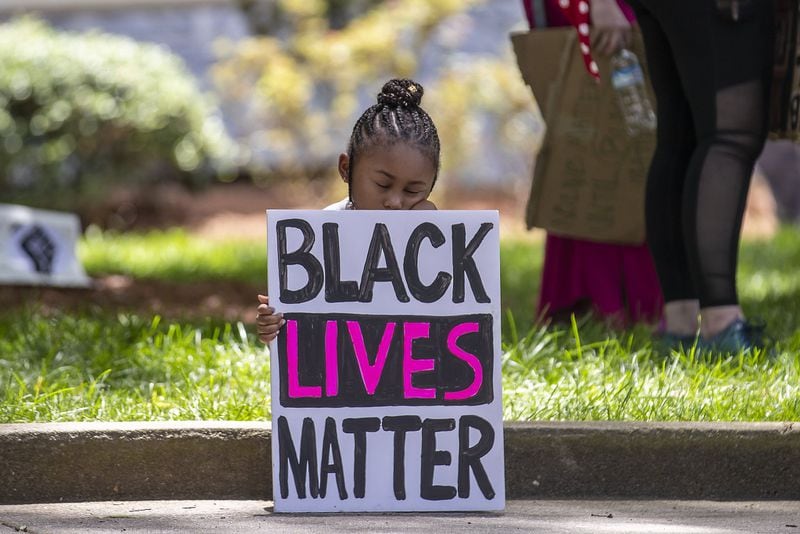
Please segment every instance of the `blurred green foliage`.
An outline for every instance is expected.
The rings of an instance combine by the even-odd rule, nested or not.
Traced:
[[[238,0],[238,4],[246,16],[251,30],[254,34],[263,35],[278,35],[286,25],[287,17],[291,18],[291,13],[285,13],[282,3],[271,0]],[[324,12],[328,19],[330,27],[334,29],[339,29],[345,26],[352,20],[364,12],[387,0],[322,0]]]
[[[179,180],[186,183],[198,184],[227,169],[236,153],[235,144],[228,136],[213,104],[198,90],[196,83],[179,58],[154,45],[141,44],[126,38],[98,33],[81,34],[58,32],[36,19],[20,18],[0,26],[0,195],[3,200],[48,207],[72,206],[77,198],[90,203],[113,182],[138,183],[159,180]]]
[[[258,114],[260,129],[252,135],[248,144],[254,152],[250,170],[256,179],[268,179],[273,176],[308,176],[316,169],[334,170],[332,155],[344,150],[353,125],[364,106],[373,104],[383,82],[391,78],[412,77],[426,86],[422,105],[436,123],[442,143],[442,173],[458,175],[468,171],[486,138],[497,142],[493,150],[515,155],[532,154],[541,132],[541,120],[534,114],[531,94],[522,81],[513,58],[459,54],[459,45],[453,45],[449,58],[422,80],[421,65],[424,53],[435,39],[447,41],[446,33],[457,34],[452,41],[469,39],[469,32],[480,32],[480,28],[463,24],[468,10],[486,0],[397,0],[389,2],[366,2],[368,9],[337,29],[331,0],[276,0],[272,3],[284,24],[280,33],[220,45],[221,59],[212,73],[224,103],[238,102],[249,111]]]

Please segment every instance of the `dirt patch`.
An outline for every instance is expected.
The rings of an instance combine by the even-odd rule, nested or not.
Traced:
[[[107,312],[129,312],[145,316],[160,315],[166,318],[181,320],[200,320],[210,317],[231,322],[239,321],[254,323],[256,296],[261,289],[245,283],[226,281],[209,281],[180,284],[151,280],[136,280],[122,276],[107,276],[93,280],[92,288],[83,289],[18,286],[0,286],[0,306],[4,310],[14,309],[20,306],[33,306],[46,314],[56,311],[83,312],[99,308]]]

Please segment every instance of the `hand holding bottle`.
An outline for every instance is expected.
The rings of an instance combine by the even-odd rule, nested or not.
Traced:
[[[629,46],[631,39],[631,25],[615,0],[591,0],[590,5],[591,24],[594,30],[592,48],[602,54],[611,55],[622,48]]]

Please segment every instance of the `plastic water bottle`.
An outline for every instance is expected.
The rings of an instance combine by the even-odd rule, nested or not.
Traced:
[[[612,85],[615,90],[628,133],[633,136],[643,132],[656,130],[656,118],[646,91],[643,73],[637,57],[632,51],[623,48],[611,59],[611,66],[612,72],[611,77]]]

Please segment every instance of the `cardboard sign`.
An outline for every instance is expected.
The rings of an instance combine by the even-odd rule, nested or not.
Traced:
[[[800,21],[800,2],[796,0],[775,0],[775,22],[776,26],[774,54],[773,79],[770,102],[770,132],[772,137],[800,141],[800,32],[798,28]]]
[[[80,224],[77,216],[73,214],[33,209],[18,205],[0,204],[0,284],[39,285],[74,287],[87,287],[90,283],[75,253],[76,244],[80,233]]]
[[[434,511],[503,510],[504,490],[500,333],[499,234],[497,211],[312,211],[268,210],[268,284],[271,305],[284,314],[285,324],[270,347],[272,378],[272,448],[275,511]]]
[[[586,73],[574,28],[549,28],[511,35],[511,39],[523,78],[531,88],[541,109],[547,128],[542,148],[537,157],[527,211],[527,227],[540,227],[555,234],[603,242],[641,244],[645,239],[644,194],[647,174],[655,145],[655,132],[648,132],[632,136],[627,133],[611,82],[611,70],[608,57],[596,57],[602,78],[599,85]],[[639,32],[634,32],[632,50],[637,56],[646,75],[644,47]],[[655,106],[655,97],[649,92],[651,103]]]

